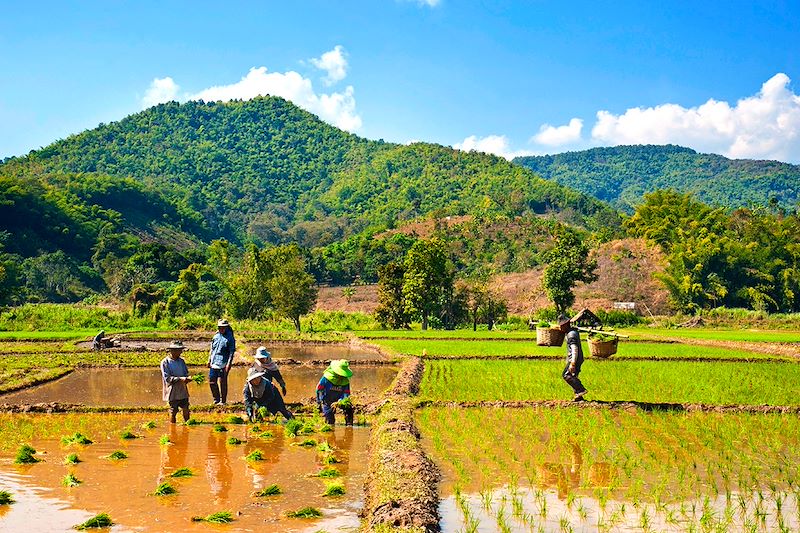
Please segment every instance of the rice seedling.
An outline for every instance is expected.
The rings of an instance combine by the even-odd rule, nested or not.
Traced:
[[[117,461],[118,460],[123,460],[128,458],[128,454],[125,452],[120,450],[116,450],[107,456],[108,459]]]
[[[322,495],[326,497],[335,496],[341,496],[345,494],[345,488],[343,483],[337,481],[335,482],[326,482],[326,487]]]
[[[349,396],[338,400],[337,405],[339,407],[344,409],[348,409],[353,408],[353,403],[352,398]]]
[[[140,437],[128,430],[125,430],[120,433],[120,438],[124,440],[136,439]]]
[[[80,463],[81,461],[77,455],[77,454],[73,453],[67,455],[64,460],[64,464],[67,465],[74,465]]]
[[[114,524],[111,518],[107,513],[101,513],[91,518],[80,524],[74,526],[74,529],[79,530],[84,530],[92,528],[105,528],[110,527]]]
[[[227,439],[227,444],[232,445],[239,445],[243,443],[244,441],[236,437],[232,436]]]
[[[62,485],[66,487],[73,487],[77,486],[83,482],[75,477],[73,473],[68,473],[62,480]]]
[[[177,489],[168,482],[164,481],[165,482],[160,483],[152,494],[152,495],[157,496],[163,496],[175,494],[177,493]]]
[[[246,461],[263,461],[265,457],[263,453],[259,450],[254,450],[245,456]]]
[[[152,421],[148,421],[142,424],[142,428],[145,429],[153,429],[157,427],[157,425],[154,421],[150,420]]]
[[[69,436],[65,436],[61,438],[62,445],[69,445],[73,444],[88,445],[94,442],[80,432],[77,432]]]
[[[162,446],[171,445],[172,443],[169,435],[166,435],[166,434],[161,436],[159,440],[159,444]]]
[[[258,410],[258,415],[259,419],[264,420],[266,420],[270,415],[269,410],[265,407],[259,407]]]
[[[330,453],[334,451],[334,448],[330,446],[330,444],[326,441],[321,441],[317,446],[317,450],[322,453]]]
[[[175,478],[179,478],[190,477],[195,476],[193,472],[190,468],[186,467],[181,467],[173,472],[169,477]]]
[[[287,436],[292,437],[296,437],[301,431],[303,427],[303,422],[302,422],[296,418],[287,421],[284,427],[284,431]]]
[[[194,426],[202,424],[202,422],[198,420],[193,417],[190,417],[189,420],[185,421],[185,425],[190,426]]]
[[[14,462],[16,464],[32,464],[40,462],[41,460],[35,457],[36,451],[34,448],[27,444],[22,444],[18,450]]]
[[[273,484],[266,487],[255,493],[255,496],[260,497],[272,496],[281,494],[283,492],[277,484]]]
[[[191,379],[194,383],[199,385],[205,382],[205,375],[201,373],[202,374],[198,374],[191,376]]]
[[[273,438],[274,436],[273,432],[271,431],[264,431],[262,432],[258,432],[258,433],[254,435],[258,438],[262,439]]]
[[[232,511],[220,511],[208,515],[204,517],[198,516],[192,517],[191,520],[195,522],[202,522],[220,524],[229,523],[234,520]]]
[[[219,423],[218,423],[213,426],[213,431],[216,432],[226,432],[229,430],[225,426]]]
[[[304,439],[304,440],[298,443],[293,443],[297,446],[302,447],[313,447],[317,446],[317,441],[314,439]]]
[[[8,505],[15,502],[10,492],[5,490],[0,490],[0,505]]]
[[[317,473],[312,475],[313,477],[328,478],[332,478],[337,477],[341,475],[339,471],[336,467],[329,466],[325,466]]]
[[[247,422],[241,416],[235,415],[231,415],[226,419],[227,423],[232,424],[244,424]]]
[[[290,518],[303,518],[308,519],[321,517],[322,513],[318,508],[310,507],[304,507],[295,511],[290,511],[286,513],[286,516]]]
[[[333,431],[333,427],[330,425],[326,423],[325,423],[319,427],[318,431],[321,432],[331,432]]]
[[[327,454],[322,457],[321,462],[325,465],[336,464],[342,462],[333,454]]]

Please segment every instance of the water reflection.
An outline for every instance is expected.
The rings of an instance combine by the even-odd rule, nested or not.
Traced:
[[[91,406],[118,406],[135,407],[164,405],[161,399],[161,374],[158,368],[80,368],[63,378],[34,387],[0,396],[0,403],[20,404],[46,402],[59,402],[81,404]],[[389,386],[397,373],[396,366],[354,366],[354,376],[352,380],[353,396],[356,401],[364,403],[377,399]],[[314,397],[316,386],[324,368],[299,365],[285,365],[280,368],[287,385],[287,394],[284,400],[290,403],[307,401]],[[228,397],[230,402],[242,402],[241,391],[246,378],[247,367],[238,366],[232,369],[228,379],[232,394]],[[202,384],[189,384],[190,404],[209,404],[213,401],[207,382]],[[207,369],[203,367],[190,367],[190,374],[207,374]]]
[[[222,433],[218,433],[213,431],[209,432],[207,440],[207,449],[205,463],[205,471],[210,487],[210,491],[214,498],[215,504],[228,499],[230,491],[233,473],[231,466],[226,443],[226,434]]]

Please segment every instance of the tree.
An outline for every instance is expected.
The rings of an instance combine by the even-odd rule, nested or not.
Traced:
[[[227,308],[233,318],[242,319],[248,318],[253,319],[263,317],[272,304],[272,300],[268,284],[274,273],[274,264],[266,250],[260,250],[255,245],[251,245],[246,252],[239,268],[225,280],[226,289],[225,298]]]
[[[313,277],[308,273],[305,260],[296,244],[292,244],[273,248],[269,250],[269,260],[272,265],[273,277],[266,283],[275,311],[279,314],[291,319],[297,332],[301,331],[300,317],[313,309],[316,303],[318,291]]]
[[[409,329],[411,318],[406,309],[403,293],[403,285],[405,270],[401,262],[392,261],[378,269],[378,297],[379,303],[375,313],[376,318],[383,328],[398,329]]]
[[[198,263],[194,263],[181,271],[179,275],[178,283],[172,295],[167,299],[166,308],[166,312],[171,316],[176,316],[190,310],[195,304],[195,298],[199,291],[201,278],[204,270],[204,266]]]
[[[573,290],[577,282],[590,282],[597,279],[595,272],[597,265],[596,260],[589,257],[589,246],[575,233],[563,227],[556,237],[555,247],[546,254],[547,265],[544,271],[543,280],[543,287],[549,299],[554,303],[557,313],[565,313],[574,302],[575,298]]]
[[[419,240],[411,248],[406,255],[404,263],[405,270],[403,285],[403,295],[405,302],[406,313],[421,316],[422,330],[427,330],[429,317],[440,307],[443,296],[453,290],[454,276],[454,268],[446,253],[445,242],[435,237],[429,240]]]

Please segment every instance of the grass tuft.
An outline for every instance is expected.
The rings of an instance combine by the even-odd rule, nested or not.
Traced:
[[[295,511],[290,511],[286,513],[286,516],[290,518],[317,518],[322,516],[322,512],[318,509],[313,507],[305,507]]]
[[[106,457],[109,459],[114,460],[120,460],[127,459],[129,455],[125,452],[120,450],[116,450]]]
[[[160,483],[152,494],[155,496],[164,496],[178,493],[177,492],[177,489],[168,482],[164,482]]]
[[[91,528],[101,528],[113,526],[113,522],[110,516],[106,513],[101,513],[90,519],[80,524],[73,527],[77,530],[85,530]]]
[[[272,484],[255,493],[255,496],[262,497],[278,495],[283,492],[277,484]]]
[[[80,463],[81,461],[75,453],[74,453],[67,455],[64,460],[64,464],[68,465],[72,465]]]
[[[220,524],[225,523],[229,523],[233,521],[233,513],[230,511],[222,511],[213,513],[203,517],[198,516],[192,517],[191,521],[199,522],[216,523]]]
[[[186,467],[182,467],[173,472],[169,477],[176,478],[191,477],[195,475],[192,470]]]
[[[72,473],[68,473],[62,480],[62,485],[66,487],[73,487],[77,486],[83,482],[78,479]]]
[[[88,445],[94,442],[88,438],[80,432],[77,432],[72,435],[63,437],[61,439],[62,445],[79,444],[84,445]]]
[[[40,462],[41,460],[33,456],[36,454],[36,450],[28,444],[22,444],[18,450],[14,462],[16,464],[31,464]]]
[[[264,460],[264,453],[259,450],[254,450],[244,457],[248,461],[260,461]]]
[[[340,482],[336,481],[337,482],[330,482],[326,484],[326,488],[322,496],[328,497],[333,496],[341,496],[346,493],[344,485]]]

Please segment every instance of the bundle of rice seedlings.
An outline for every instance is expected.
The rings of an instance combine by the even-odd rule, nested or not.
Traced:
[[[157,424],[153,421],[149,421],[145,423],[142,426],[143,429],[153,429],[157,427]]]
[[[240,416],[236,415],[232,415],[227,418],[227,422],[230,424],[245,424],[245,420]]]
[[[314,475],[315,477],[326,478],[332,478],[340,476],[339,470],[335,467],[329,466],[324,466],[318,473]]]
[[[259,407],[258,410],[258,415],[262,420],[265,419],[270,416],[269,410],[265,407]]]
[[[65,445],[75,444],[88,445],[94,442],[88,438],[84,435],[79,432],[77,432],[72,435],[63,437],[61,439],[62,444]]]
[[[5,490],[0,490],[0,505],[8,505],[15,502],[10,492]]]
[[[353,404],[352,400],[350,396],[349,396],[342,399],[338,400],[337,405],[341,408],[352,408]]]
[[[91,528],[100,528],[109,527],[113,525],[113,521],[109,515],[105,513],[101,513],[86,521],[81,524],[74,526],[74,529],[79,530],[85,530]]]
[[[121,460],[126,459],[128,458],[128,454],[123,451],[119,450],[117,450],[108,455],[107,458],[113,460]]]
[[[205,379],[205,378],[204,374],[200,373],[202,374],[197,374],[193,376],[191,376],[191,380],[196,384],[200,384],[204,383]]]
[[[256,434],[255,436],[258,438],[266,439],[267,438],[273,438],[274,436],[273,432],[269,431],[264,431]]]
[[[264,453],[259,450],[254,450],[244,457],[248,461],[260,461],[264,460]]]
[[[177,493],[177,489],[174,488],[170,483],[165,481],[159,484],[153,493],[153,495],[158,496],[162,496],[169,495]]]
[[[326,423],[322,425],[321,425],[318,430],[320,432],[331,432],[333,431],[333,427],[330,425]]]
[[[213,430],[215,432],[226,432],[229,430],[223,425],[218,423],[214,425]]]
[[[332,482],[326,483],[326,488],[323,494],[323,496],[327,497],[332,496],[340,496],[345,494],[345,488],[342,483],[337,481],[338,482]]]
[[[78,479],[72,473],[68,473],[62,480],[62,484],[66,487],[73,487],[77,486],[83,482]]]
[[[334,451],[334,450],[327,441],[321,441],[317,447],[318,451],[319,451],[323,453],[329,453]]]
[[[160,437],[159,442],[160,445],[168,445],[172,444],[172,443],[168,435],[165,434]]]
[[[189,420],[185,421],[185,425],[189,426],[193,426],[201,424],[202,422],[192,417]]]
[[[233,521],[233,513],[230,511],[222,511],[213,513],[203,517],[198,516],[192,517],[192,521],[198,522],[217,523],[229,523]]]
[[[16,464],[31,464],[36,463],[41,461],[33,455],[36,454],[36,450],[28,444],[22,444],[18,450],[14,462]]]
[[[122,439],[135,439],[140,437],[136,435],[128,430],[124,430],[126,431],[121,432],[120,437]]]
[[[282,492],[280,488],[277,484],[272,484],[255,493],[255,496],[259,497],[263,497],[277,495],[281,494]]]
[[[321,460],[323,464],[327,465],[339,463],[340,462],[338,458],[333,454],[331,453],[332,454],[327,454],[323,456]]]
[[[317,441],[313,439],[306,439],[298,443],[296,443],[297,446],[306,447],[314,447],[317,445]]]
[[[290,511],[286,513],[286,516],[290,518],[317,518],[322,516],[322,512],[320,510],[313,507],[305,507],[295,511]]]
[[[68,465],[81,463],[81,461],[75,453],[74,453],[67,455],[64,460],[64,464]]]
[[[244,441],[236,437],[230,436],[227,440],[227,444],[232,445],[239,445],[243,443]]]
[[[284,431],[287,436],[292,437],[297,436],[303,427],[303,423],[297,419],[294,418],[287,421],[284,427]]]
[[[170,477],[175,478],[190,477],[194,475],[193,471],[190,469],[186,467],[182,467],[173,472],[170,476]]]

